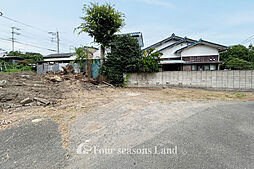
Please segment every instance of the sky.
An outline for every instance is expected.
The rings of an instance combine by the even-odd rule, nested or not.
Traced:
[[[45,55],[53,52],[47,49],[56,50],[56,42],[50,42],[52,36],[47,33],[60,31],[60,52],[73,52],[73,48],[85,45],[90,46],[97,46],[97,44],[93,43],[93,39],[85,33],[79,35],[73,30],[83,21],[79,18],[83,16],[82,9],[83,5],[92,2],[96,2],[100,4],[107,3],[114,5],[114,7],[125,15],[125,26],[121,29],[121,33],[136,32],[142,32],[144,39],[145,46],[148,46],[170,36],[174,33],[179,36],[191,38],[198,40],[202,39],[228,46],[231,45],[242,44],[248,38],[254,35],[254,0],[159,0],[67,0],[0,0],[0,12],[7,17],[21,22],[30,25],[30,27],[19,23],[14,22],[0,16],[0,49],[11,51],[11,27],[16,27],[21,29],[16,31],[21,35],[15,35],[16,41],[24,44],[15,43],[15,49],[24,52],[39,52]],[[247,45],[254,42],[254,38],[244,44]]]

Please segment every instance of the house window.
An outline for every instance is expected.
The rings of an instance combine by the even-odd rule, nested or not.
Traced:
[[[206,71],[210,70],[210,65],[205,65],[204,68],[205,72]]]
[[[211,71],[216,70],[216,65],[215,64],[211,64],[210,66],[210,70],[213,70]]]
[[[192,71],[197,71],[197,65],[192,65]]]

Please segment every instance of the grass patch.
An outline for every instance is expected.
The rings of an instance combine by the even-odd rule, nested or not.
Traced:
[[[235,93],[235,96],[240,99],[247,96],[245,95],[247,94],[240,93]]]
[[[69,119],[71,120],[76,118],[76,116],[73,116]]]
[[[227,95],[224,96],[228,98],[233,98],[233,96]]]

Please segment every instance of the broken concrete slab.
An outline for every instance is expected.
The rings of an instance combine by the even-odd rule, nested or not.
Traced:
[[[20,75],[21,78],[24,78],[29,79],[30,77],[30,75]]]
[[[12,123],[12,121],[8,120],[2,120],[4,121],[0,121],[0,126],[7,125]]]
[[[23,100],[20,102],[20,104],[25,105],[26,105],[33,102],[33,99],[29,98],[27,98]]]
[[[16,93],[0,93],[0,100],[1,102],[5,102],[13,100],[13,98],[15,98],[19,95]]]
[[[7,80],[0,80],[0,87],[5,87],[7,84]]]
[[[51,102],[45,99],[34,97],[34,100],[38,102],[42,103],[46,105],[49,105],[50,103]]]
[[[48,80],[54,82],[62,82],[62,78],[59,76],[49,76],[45,78]]]

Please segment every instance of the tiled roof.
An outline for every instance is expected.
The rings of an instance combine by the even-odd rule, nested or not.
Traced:
[[[161,49],[158,51],[162,51],[168,48],[175,47],[173,46],[186,42],[192,43],[197,41],[189,39],[186,37],[176,42]]]
[[[177,42],[174,43],[159,50],[161,51],[167,48],[174,47],[172,46],[185,42],[193,43],[190,45],[187,46],[190,47],[197,45],[196,43],[199,42],[198,44],[201,43],[206,45],[215,47],[219,49],[221,51],[228,49],[228,47],[223,45],[218,44],[211,42],[203,40],[202,39],[198,41],[196,40],[195,40],[185,37],[184,38],[182,37],[177,36],[173,33],[171,36],[154,44],[150,46],[145,48],[144,50],[152,48],[154,48],[168,42],[172,40],[176,40]],[[183,50],[187,48],[187,47],[185,47],[181,49],[183,49]],[[179,50],[180,52],[180,49]]]
[[[200,40],[193,43],[189,45],[179,49],[174,53],[180,53],[184,50],[192,47],[198,45],[202,44],[205,45],[217,48],[219,51],[223,51],[229,49],[227,48],[229,47],[218,44],[207,41],[205,41],[201,39]]]
[[[58,54],[52,54],[42,57],[45,58],[67,58],[72,56],[76,53],[60,53]]]

